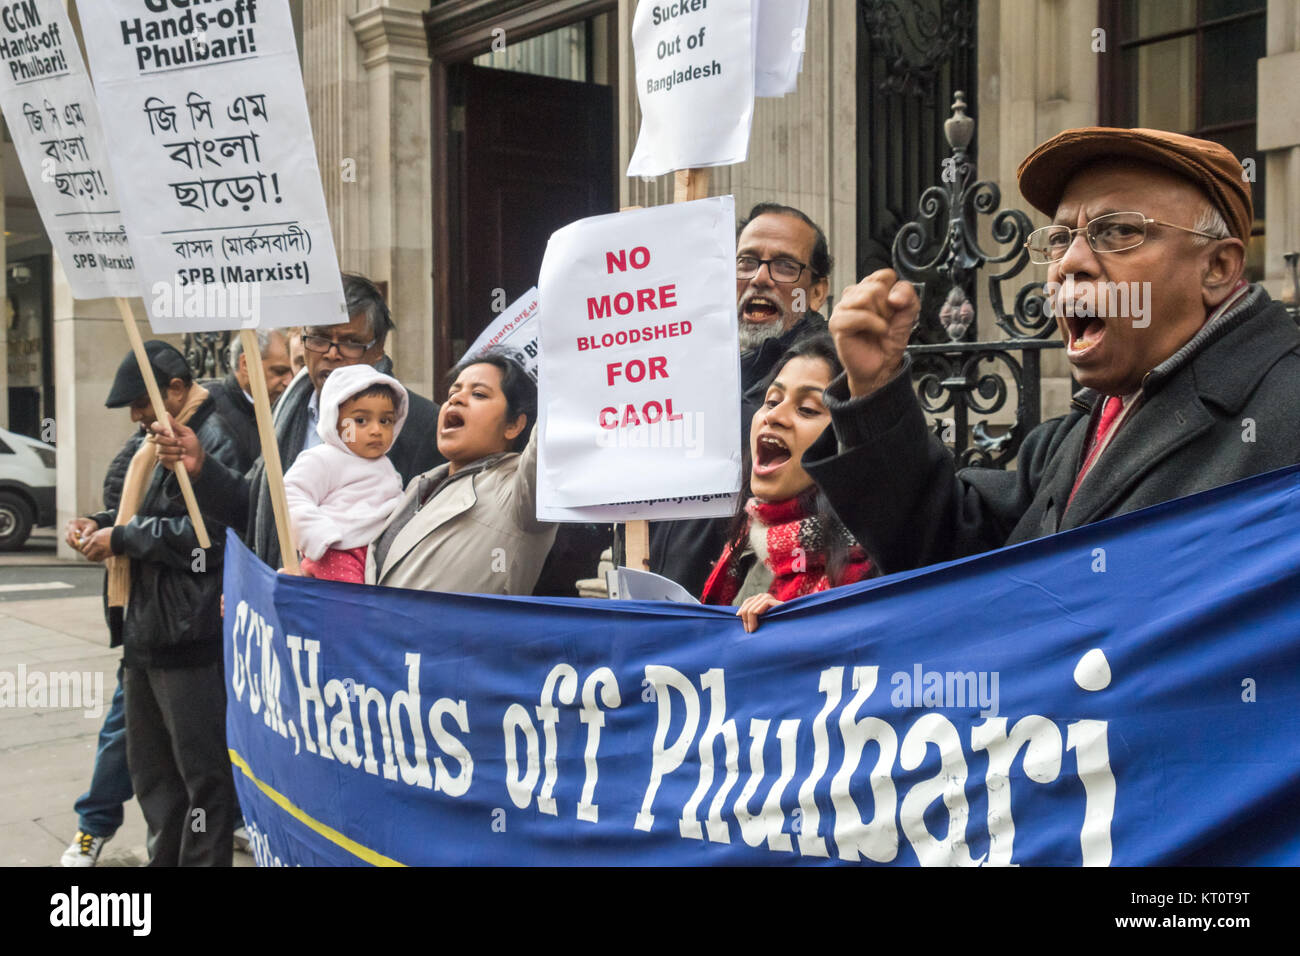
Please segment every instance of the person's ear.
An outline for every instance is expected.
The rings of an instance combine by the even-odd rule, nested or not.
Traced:
[[[247,352],[241,352],[239,356],[237,371],[247,376],[248,365],[247,364]]]
[[[527,426],[528,420],[527,415],[521,413],[514,422],[506,427],[504,435],[507,441],[513,442],[524,430]]]
[[[808,311],[815,311],[819,312],[826,301],[828,296],[828,277],[823,276],[815,281],[810,288],[809,293]]]
[[[1204,306],[1210,311],[1216,308],[1228,297],[1242,277],[1244,270],[1244,245],[1238,238],[1213,240],[1208,251],[1202,282],[1202,293]]]

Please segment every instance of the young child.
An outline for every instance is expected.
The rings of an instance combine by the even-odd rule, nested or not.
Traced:
[[[330,373],[322,389],[317,430],[323,443],[300,453],[285,476],[285,493],[297,546],[303,556],[302,567],[306,575],[330,580],[363,583],[367,548],[404,496],[401,478],[386,454],[401,430],[408,411],[407,392],[398,381],[364,364],[339,368]]]

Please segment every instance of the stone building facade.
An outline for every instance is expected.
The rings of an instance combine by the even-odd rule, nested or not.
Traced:
[[[389,346],[401,379],[426,396],[444,387],[442,376],[491,317],[494,297],[519,295],[551,229],[581,215],[670,200],[671,177],[644,181],[623,176],[639,125],[630,37],[635,0],[291,0],[323,186],[341,266],[384,283],[398,328]],[[1217,131],[1253,159],[1264,211],[1251,250],[1252,268],[1278,298],[1292,293],[1285,255],[1300,248],[1300,111],[1286,104],[1300,103],[1300,0],[980,0],[812,0],[798,92],[757,102],[748,162],[712,171],[710,192],[735,194],[738,213],[767,198],[800,207],[825,228],[836,262],[830,285],[835,296],[872,262],[880,236],[878,184],[897,179],[899,162],[916,183],[937,183],[940,169],[919,168],[911,147],[891,161],[886,148],[870,177],[864,161],[872,145],[936,141],[956,73],[932,63],[928,110],[890,124],[864,120],[881,100],[868,71],[883,39],[864,23],[907,29],[921,57],[941,43],[970,52],[961,77],[976,124],[978,174],[1001,187],[1003,205],[1018,205],[1016,165],[1038,142],[1067,127],[1106,123]],[[102,408],[114,366],[128,348],[112,301],[74,302],[45,242],[48,273],[42,389],[37,416],[57,421],[60,521],[97,507],[101,474],[130,429],[122,413]],[[10,144],[5,143],[4,211],[8,261],[0,276],[14,283],[13,262],[41,259],[41,233]],[[1059,352],[1045,361],[1044,415],[1060,412],[1069,395],[1068,368]],[[1242,115],[1213,117],[1235,82]],[[917,196],[901,189],[892,215],[912,219]],[[0,426],[11,421],[8,381],[0,390]],[[21,331],[0,343],[32,352]],[[0,375],[16,365],[0,354]],[[32,379],[30,360],[16,374]],[[907,21],[917,9],[935,16]]]

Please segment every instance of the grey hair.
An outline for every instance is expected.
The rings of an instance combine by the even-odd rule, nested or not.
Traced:
[[[1228,226],[1221,213],[1211,203],[1206,203],[1192,227],[1195,231],[1210,234],[1218,239],[1229,238],[1231,234]],[[1192,238],[1195,245],[1202,246],[1214,240],[1201,236],[1197,236]]]
[[[342,279],[348,317],[361,313],[366,316],[370,338],[382,341],[394,327],[388,307],[378,287],[366,277],[355,274],[343,273]]]
[[[281,330],[261,329],[256,329],[255,332],[261,357],[265,358],[274,334],[285,335]],[[239,358],[243,352],[242,334],[235,333],[229,347],[229,355],[230,367],[232,371],[238,368]]]

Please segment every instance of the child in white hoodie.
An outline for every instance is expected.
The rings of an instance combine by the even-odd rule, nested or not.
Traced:
[[[363,583],[367,548],[404,497],[401,478],[386,454],[401,430],[409,406],[406,389],[396,380],[364,364],[332,370],[321,391],[317,431],[322,443],[300,453],[285,476],[285,492],[297,547],[303,556],[302,569],[309,576],[331,580]]]

